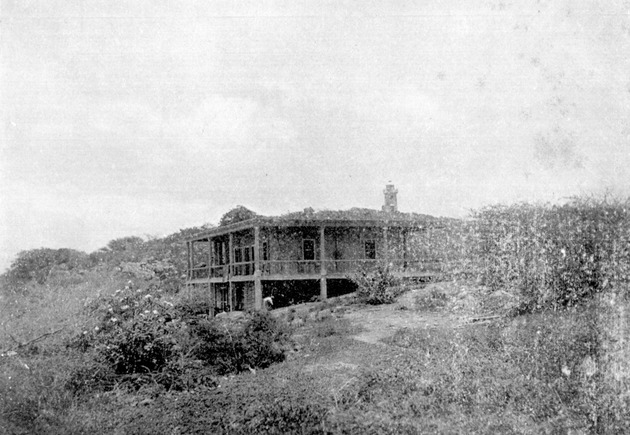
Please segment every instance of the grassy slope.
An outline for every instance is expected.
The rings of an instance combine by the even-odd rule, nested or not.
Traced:
[[[220,388],[171,393],[152,386],[136,392],[118,390],[76,398],[62,388],[72,366],[79,363],[73,356],[51,353],[62,340],[62,333],[43,339],[37,352],[0,360],[0,393],[5,421],[0,420],[0,432],[33,433],[328,433],[539,433],[605,429],[616,430],[602,409],[611,404],[602,373],[590,373],[584,365],[594,339],[591,321],[596,321],[587,310],[524,316],[508,321],[463,327],[444,322],[429,327],[398,329],[391,337],[373,345],[351,338],[361,331],[360,311],[376,315],[375,308],[359,308],[350,316],[324,308],[323,321],[311,317],[294,331],[296,351],[284,362],[264,370],[219,379]],[[74,283],[32,290],[33,297],[4,303],[16,315],[5,322],[15,338],[22,342],[62,326],[75,333],[81,322],[75,315],[95,293],[113,292],[122,282],[93,275],[89,284]],[[435,306],[422,297],[422,308],[444,305],[440,294]],[[12,342],[5,331],[2,348]],[[460,295],[449,295],[454,302]]]

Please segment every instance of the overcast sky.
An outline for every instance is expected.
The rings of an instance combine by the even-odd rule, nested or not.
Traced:
[[[558,201],[575,194],[630,194],[630,1],[466,1],[312,1],[20,1],[0,0],[0,134],[0,270],[4,269],[19,250],[43,247],[95,250],[115,238],[130,235],[165,235],[186,227],[217,222],[222,214],[239,203],[262,214],[278,214],[311,206],[316,209],[381,208],[384,185],[390,181],[398,187],[400,210],[448,216],[465,216],[468,209],[499,202]]]

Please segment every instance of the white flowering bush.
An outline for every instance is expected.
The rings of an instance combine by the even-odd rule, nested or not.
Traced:
[[[96,325],[85,331],[71,343],[74,347],[90,353],[96,364],[104,365],[123,381],[128,380],[137,383],[141,381],[142,375],[160,373],[181,351],[181,346],[178,346],[178,336],[185,333],[186,325],[179,321],[177,311],[173,304],[144,290],[134,290],[131,285],[123,290],[117,291],[113,296],[101,298],[93,303],[91,308],[98,321]]]
[[[174,304],[163,299],[160,293],[134,289],[132,284],[112,296],[100,298],[87,307],[98,321],[72,341],[71,346],[87,355],[86,361],[71,380],[69,386],[76,391],[96,389],[111,389],[116,385],[125,384],[137,388],[149,383],[161,385],[166,388],[179,390],[214,385],[215,376],[268,366],[284,360],[288,334],[286,322],[275,319],[268,313],[255,312],[246,314],[237,323],[227,324],[214,319],[200,318],[192,314],[196,311],[194,300],[191,306],[184,303]]]

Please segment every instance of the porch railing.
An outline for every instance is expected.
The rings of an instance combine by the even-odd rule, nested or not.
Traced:
[[[211,277],[217,277],[219,278],[228,276],[229,266],[227,265],[213,265],[215,266],[211,266],[210,271]]]
[[[228,265],[216,265],[208,267],[207,265],[200,266],[194,267],[189,271],[189,279],[206,279],[210,277],[228,277]]]
[[[284,260],[280,261],[267,261],[261,262],[261,271],[263,275],[302,275],[319,274],[321,269],[321,265],[319,260]]]
[[[337,260],[326,260],[326,268],[328,273],[337,273],[344,274],[351,273],[363,268],[372,269],[370,268],[375,268],[380,264],[382,264],[382,261],[378,259],[341,259]]]
[[[189,279],[204,279],[208,278],[209,274],[209,269],[208,267],[204,265],[205,266],[194,267],[189,270]]]
[[[232,267],[232,274],[235,276],[244,276],[253,275],[255,271],[255,262],[241,262],[239,263],[235,263]]]
[[[440,271],[441,262],[433,259],[429,260],[390,259],[386,261],[382,259],[341,259],[337,260],[324,260],[327,274],[350,274],[358,270],[375,268],[380,265],[388,264],[392,272],[411,273],[418,273]],[[279,260],[277,261],[260,261],[260,267],[262,276],[279,275],[315,275],[321,272],[321,260]],[[226,278],[230,276],[252,276],[255,272],[255,262],[241,262],[230,265],[201,266],[192,268],[189,272],[189,279]]]

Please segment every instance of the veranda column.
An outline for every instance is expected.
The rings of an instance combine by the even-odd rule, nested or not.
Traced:
[[[191,269],[190,252],[191,250],[189,241],[187,241],[186,243],[187,253],[186,251],[187,257],[186,255],[187,260],[186,277],[187,281],[191,279]]]
[[[407,247],[408,229],[404,228],[402,231],[403,241],[403,269],[404,271],[407,267]]]
[[[228,244],[229,254],[228,252],[229,257],[228,278],[228,295],[229,311],[233,311],[233,286],[232,279],[234,268],[234,260],[233,233],[229,233],[229,239]]]
[[[215,290],[214,285],[211,281],[212,274],[213,246],[212,240],[209,236],[208,241],[208,262],[207,260],[208,269],[207,274],[208,272],[208,287],[209,295],[205,296],[209,298],[210,306],[210,312],[208,313],[210,316],[214,316],[215,298]]]
[[[193,279],[194,277],[194,264],[195,266],[194,257],[194,241],[191,241],[190,244],[190,252],[189,250],[190,258],[190,276],[191,274],[190,278]]]
[[[384,247],[384,251],[383,255],[385,262],[387,266],[389,262],[389,252],[388,233],[388,229],[387,227],[383,227],[383,238],[384,242],[383,243]]]
[[[320,229],[320,300],[327,300],[327,274],[325,249],[325,228],[323,225]]]
[[[255,266],[254,275],[254,309],[258,310],[262,308],[262,284],[261,279],[262,271],[261,273],[260,250],[260,227],[256,226],[254,229],[254,268]]]
[[[207,261],[208,273],[208,280],[210,280],[211,276],[212,267],[213,255],[213,250],[212,239],[208,237],[208,257]]]

